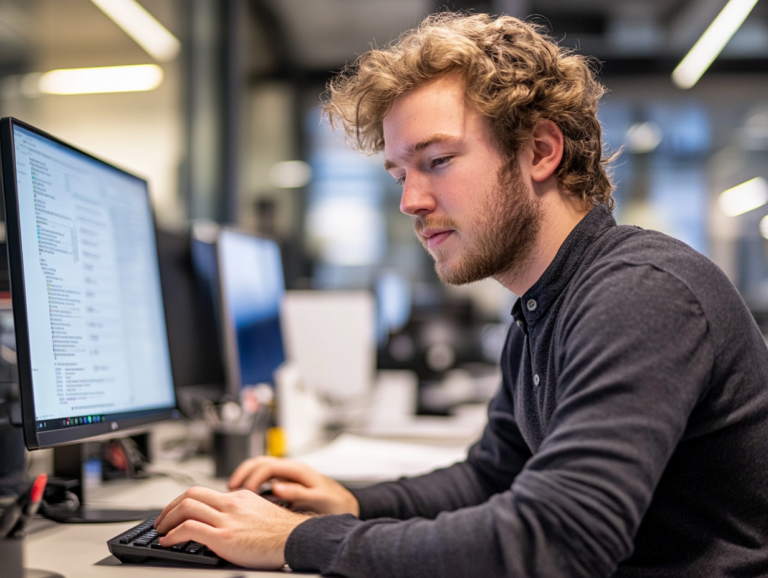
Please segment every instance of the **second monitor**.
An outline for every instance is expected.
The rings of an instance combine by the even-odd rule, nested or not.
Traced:
[[[280,323],[280,309],[285,291],[285,286],[280,249],[275,241],[227,229],[219,231],[217,246],[222,321],[227,372],[228,390],[234,396],[239,396],[239,390],[244,386],[273,382],[273,373],[285,360]]]

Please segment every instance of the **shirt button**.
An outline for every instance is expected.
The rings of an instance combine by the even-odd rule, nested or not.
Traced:
[[[529,311],[533,311],[537,308],[537,304],[536,300],[532,299],[529,299],[526,304],[527,308]]]
[[[533,382],[535,386],[538,386],[540,382],[540,378],[538,374],[535,374],[533,378]]]

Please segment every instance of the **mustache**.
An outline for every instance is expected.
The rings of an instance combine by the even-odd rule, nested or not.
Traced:
[[[420,233],[425,229],[430,228],[459,230],[458,224],[449,217],[439,216],[417,216],[414,222],[414,229],[416,233]]]

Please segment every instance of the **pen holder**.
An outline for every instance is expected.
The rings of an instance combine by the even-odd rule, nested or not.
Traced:
[[[265,433],[261,428],[254,431],[249,429],[244,431],[234,428],[222,428],[213,430],[213,454],[215,465],[215,477],[228,477],[232,474],[239,464],[248,458],[264,454],[265,444]]]
[[[25,578],[24,559],[24,538],[12,538],[8,537],[0,539],[0,577],[5,578]]]

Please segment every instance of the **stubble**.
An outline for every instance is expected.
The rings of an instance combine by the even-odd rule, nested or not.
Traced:
[[[500,169],[493,193],[486,196],[483,212],[485,219],[472,225],[475,231],[470,231],[467,224],[463,231],[454,220],[446,217],[418,217],[414,224],[417,232],[426,228],[438,228],[453,229],[469,242],[456,263],[450,267],[442,257],[442,250],[438,247],[432,256],[435,262],[435,271],[442,282],[452,285],[462,285],[475,282],[489,277],[513,279],[523,274],[527,266],[541,225],[542,213],[541,203],[527,188],[521,177],[518,162],[512,161],[509,165]]]

